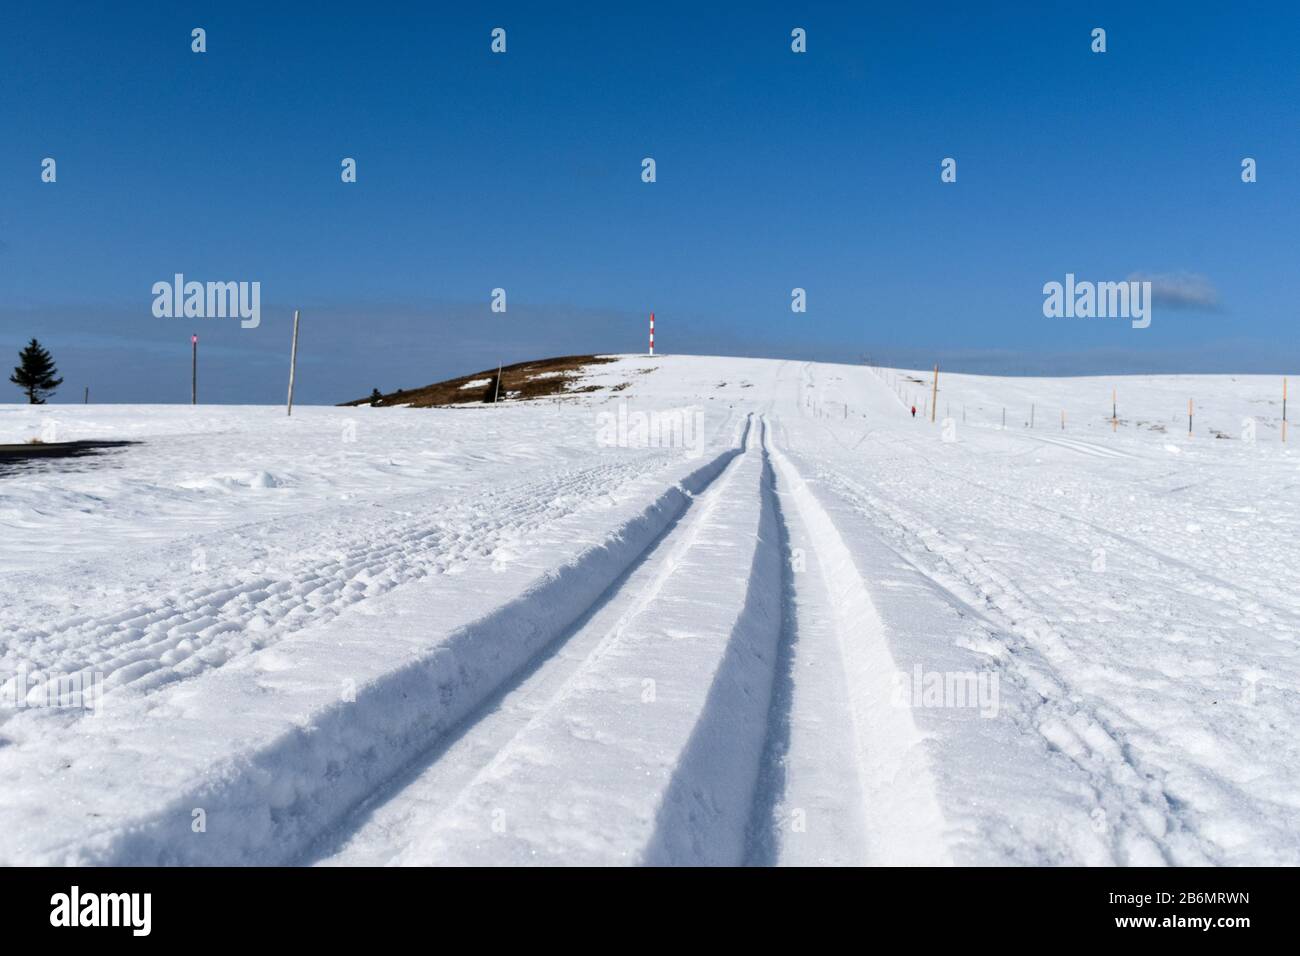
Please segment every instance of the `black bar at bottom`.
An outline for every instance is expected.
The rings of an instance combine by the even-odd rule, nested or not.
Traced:
[[[74,933],[80,942],[155,940],[211,944],[284,940],[294,944],[376,944],[376,935],[412,933],[481,937],[497,946],[505,936],[543,945],[567,936],[593,941],[670,939],[697,924],[713,935],[776,944],[767,933],[849,934],[861,942],[903,936],[925,944],[966,943],[1057,945],[1102,939],[1226,946],[1290,933],[1285,909],[1294,892],[1295,871],[1282,869],[909,869],[781,870],[634,869],[617,871],[488,869],[28,869],[0,870],[0,921],[10,950],[32,937],[46,943]]]

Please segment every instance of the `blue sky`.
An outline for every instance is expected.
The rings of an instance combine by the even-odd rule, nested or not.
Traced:
[[[223,3],[40,4],[9,12],[0,48],[0,354],[9,356],[34,335],[52,349],[67,383],[55,400],[141,401],[188,401],[189,333],[201,334],[201,399],[212,401],[282,401],[292,308],[304,310],[299,400],[327,403],[547,354],[642,349],[647,311],[656,311],[659,351],[898,361],[999,372],[1295,371],[1297,299],[1300,17],[1285,5],[1023,3],[990,12],[972,4],[641,4],[384,5]],[[1043,318],[1042,285],[1070,273],[1100,282],[1140,274],[1198,278],[1217,302],[1156,303],[1151,328],[1135,331],[1126,321]],[[151,285],[179,271],[189,279],[262,282],[262,323],[153,317]],[[508,53],[490,53],[490,30],[507,29]],[[341,158],[357,159],[358,183],[340,182]],[[807,289],[808,312],[790,312],[790,289]],[[790,30],[807,29],[808,53],[791,53]],[[942,158],[958,160],[957,183],[940,183]],[[1256,158],[1259,182],[1241,183],[1240,161]],[[492,288],[507,289],[508,312],[489,311]],[[1090,52],[1090,30],[1107,29],[1107,53]],[[206,28],[208,52],[191,53],[190,30]],[[58,182],[40,182],[40,161],[57,159]],[[658,182],[641,182],[642,157],[656,158]]]

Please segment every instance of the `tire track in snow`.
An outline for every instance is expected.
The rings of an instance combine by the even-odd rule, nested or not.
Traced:
[[[1094,782],[1097,809],[1103,812],[1113,851],[1120,863],[1172,863],[1168,846],[1177,842],[1185,856],[1180,862],[1208,862],[1198,836],[1184,826],[1177,809],[1180,803],[1165,792],[1159,773],[1146,766],[1101,712],[1101,705],[1069,682],[1062,669],[1079,663],[1077,657],[1028,596],[1007,577],[983,562],[956,559],[951,548],[936,547],[923,523],[890,506],[856,482],[835,472],[823,470],[818,476],[877,527],[888,530],[895,539],[894,552],[932,582],[949,600],[981,618],[996,615],[995,630],[1015,635],[1024,642],[1002,660],[1008,674],[1040,700],[1033,717],[1036,730],[1052,749],[1064,755]],[[949,574],[983,597],[987,606],[978,609],[949,586]],[[918,542],[931,563],[919,559],[912,541]]]
[[[771,719],[765,776],[781,792],[760,793],[755,805],[755,843],[750,862],[793,865],[940,864],[953,862],[944,837],[945,824],[920,734],[907,708],[893,705],[892,695],[897,668],[885,640],[882,623],[840,531],[809,489],[792,461],[769,440],[766,450],[774,470],[772,493],[785,499],[778,507],[787,546],[803,548],[807,568],[792,572],[787,562],[788,632],[787,637],[788,696],[777,694]]]
[[[1214,811],[1221,805],[1252,802],[1248,784],[1228,760],[1202,759],[1192,751],[1170,761],[1162,723],[1196,720],[1193,696],[1171,702],[1154,722],[1142,696],[1143,676],[1097,674],[1079,630],[1056,624],[1048,604],[1031,594],[1019,574],[991,564],[978,547],[948,529],[933,513],[897,503],[895,495],[848,474],[843,460],[821,458],[817,478],[863,516],[872,535],[929,582],[938,596],[973,619],[985,622],[989,643],[1005,679],[1025,702],[1024,717],[1015,717],[1027,739],[1038,737],[1051,752],[1067,759],[1089,784],[1091,827],[1109,858],[1100,862],[1201,864],[1232,861],[1233,841],[1214,832]],[[945,479],[927,489],[938,498],[969,501],[971,487],[990,495],[978,511],[1004,509],[1011,518],[1026,505],[1050,517],[1066,542],[1078,537],[1080,527],[1131,547],[1188,591],[1215,593],[1284,633],[1295,613],[1244,589],[1135,539],[949,470],[941,459],[911,447],[910,452],[925,463],[924,472]],[[1072,840],[1077,859],[1098,863],[1085,841]],[[1266,840],[1282,828],[1261,822],[1256,838]],[[1105,682],[1114,680],[1133,692],[1119,698]],[[1184,734],[1192,739],[1202,725],[1196,722]],[[1185,795],[1199,791],[1201,808]],[[1066,640],[1068,635],[1080,649],[1077,654]]]
[[[538,706],[509,728],[508,740],[484,749],[485,758],[447,803],[430,802],[405,823],[398,863],[737,863],[742,861],[761,748],[778,626],[772,582],[779,576],[775,529],[761,483],[765,468],[759,439],[751,433],[749,447],[703,495],[697,513],[658,546],[666,552],[623,581],[577,639],[580,646],[594,648]],[[639,576],[650,593],[625,593]],[[433,765],[429,792],[443,794]],[[647,679],[656,691],[645,698]]]
[[[426,510],[427,495],[412,495],[387,505],[377,519],[372,508],[339,510],[330,526],[320,527],[321,514],[275,519],[170,546],[175,560],[162,559],[163,572],[145,585],[133,584],[119,610],[92,616],[79,615],[33,624],[33,608],[16,602],[0,612],[2,674],[66,674],[87,670],[102,674],[107,690],[126,687],[144,694],[197,675],[305,629],[327,622],[355,603],[430,576],[461,571],[471,563],[508,559],[538,530],[570,515],[600,506],[612,489],[647,470],[645,461],[605,464],[485,492],[468,501]],[[222,541],[233,535],[247,547],[247,564],[224,561],[221,569],[193,568],[179,589],[169,571],[191,564],[187,549],[228,548]],[[12,574],[5,579],[19,594],[26,577]],[[31,680],[28,692],[44,694],[44,687]],[[48,581],[29,590],[46,595]],[[672,463],[666,455],[658,467]]]
[[[1060,447],[1093,457],[1116,459],[1132,459],[1136,457],[1122,450],[1114,449],[1077,439],[1031,435],[1024,436],[1044,443]]]
[[[693,495],[690,503],[567,630],[514,677],[509,684],[375,793],[342,824],[305,853],[300,863],[335,866],[376,865],[405,862],[440,815],[486,771],[500,762],[507,750],[526,729],[561,703],[568,692],[621,640],[632,621],[652,604],[694,543],[735,466],[734,460],[725,471]],[[748,443],[750,423],[741,439],[742,448]]]
[[[1280,632],[1292,631],[1300,621],[1300,609],[1276,603],[1278,594],[1271,600],[1251,588],[1227,580],[1182,558],[1174,556],[1134,537],[1103,526],[1084,518],[1051,508],[1038,502],[986,485],[966,475],[956,473],[937,463],[935,458],[912,446],[907,450],[924,461],[927,474],[940,476],[951,481],[960,489],[976,488],[994,497],[1012,503],[1018,508],[1028,507],[1047,515],[1068,526],[1083,527],[1096,534],[1120,543],[1166,566],[1177,569],[1214,590],[1222,599],[1241,605],[1244,611],[1263,614],[1268,622]],[[1021,436],[1026,438],[1053,443],[1072,440],[1045,439],[1040,436]],[[1138,457],[1116,450],[1115,456],[1128,459]],[[1109,451],[1101,446],[1089,445],[1088,447]],[[898,510],[897,504],[891,502],[890,506]],[[913,524],[922,525],[918,518]]]
[[[101,815],[87,822],[81,800],[60,801],[43,814],[41,846],[0,833],[0,860],[112,865],[281,864],[298,859],[367,799],[510,682],[575,623],[741,451],[736,447],[682,472],[683,477],[647,503],[642,499],[619,505],[619,524],[600,531],[576,522],[577,538],[555,565],[530,563],[513,575],[524,588],[504,603],[473,610],[468,622],[427,636],[429,613],[438,611],[438,596],[407,590],[383,602],[382,616],[354,616],[344,625],[328,625],[274,649],[204,675],[181,693],[127,701],[66,734],[71,747],[79,736],[149,738],[163,744],[175,731],[156,720],[157,709],[181,710],[188,734],[200,734],[204,748],[178,753],[128,806],[100,799]],[[105,771],[104,761],[78,761],[63,768],[65,791],[93,795]],[[19,782],[43,773],[43,767],[12,754],[6,770]],[[208,832],[196,840],[190,828],[192,807],[205,809]],[[136,759],[135,751],[110,754],[119,778]],[[355,696],[338,699],[339,674],[353,677]]]
[[[1118,542],[1148,556],[1158,562],[1185,572],[1189,575],[1216,588],[1225,599],[1237,602],[1239,595],[1244,595],[1269,617],[1269,621],[1283,631],[1289,628],[1278,619],[1280,615],[1290,619],[1292,628],[1300,622],[1300,612],[1293,608],[1270,604],[1264,596],[1238,583],[1233,583],[1183,559],[1169,554],[1138,539],[1084,518],[1051,508],[1036,501],[993,488],[972,479],[936,466],[928,456],[922,456],[930,473],[940,475],[964,486],[976,488],[988,494],[1012,503],[1017,507],[1029,507],[1068,525],[1084,527],[1097,534]]]

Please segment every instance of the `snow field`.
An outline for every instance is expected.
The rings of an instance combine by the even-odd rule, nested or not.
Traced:
[[[249,863],[1242,864],[1300,862],[1299,458],[1278,439],[1273,379],[1225,376],[1135,377],[1119,380],[1121,427],[1110,430],[1108,381],[941,376],[940,407],[954,422],[912,419],[892,385],[903,372],[847,366],[681,356],[628,356],[590,371],[598,390],[564,400],[461,409],[275,409],[0,407],[0,434],[22,436],[55,420],[70,438],[144,438],[119,454],[0,475],[0,693],[35,674],[20,704],[0,694],[0,861],[7,863]],[[598,418],[685,408],[706,426],[695,448],[606,447]],[[102,714],[40,705],[61,674],[102,674]],[[1032,404],[1069,409],[1064,432],[1052,414],[1032,428],[999,410]],[[1176,432],[1188,391],[1197,399],[1197,434]]]
[[[96,720],[83,718],[59,738],[69,758],[56,760],[48,749],[0,748],[0,763],[16,786],[2,810],[19,825],[0,834],[0,859],[121,865],[280,863],[303,851],[321,830],[409,760],[557,636],[736,453],[733,449],[703,463],[677,467],[682,479],[659,492],[647,507],[642,493],[612,510],[613,531],[594,534],[588,521],[562,521],[554,533],[554,551],[514,563],[485,592],[478,577],[451,578],[433,607],[426,596],[405,591],[374,599],[343,623],[318,627],[307,638],[267,648],[154,697],[127,699]],[[80,794],[103,789],[97,780],[107,773],[115,781],[132,780],[138,787],[101,815],[115,820],[110,826],[86,828]],[[56,771],[65,799],[37,807],[16,798],[39,793],[39,780]],[[206,832],[194,833],[194,809],[203,810]],[[642,481],[648,491],[663,480],[651,477]],[[498,604],[502,591],[518,596]],[[43,839],[31,841],[34,825]]]
[[[761,443],[762,422],[752,424],[745,450],[698,500],[679,539],[661,544],[668,552],[647,592],[614,594],[624,609],[618,620],[551,702],[509,741],[444,811],[426,822],[417,841],[396,862],[470,864],[486,862],[592,864],[738,864],[744,861],[753,789],[763,745],[779,622],[779,561]]]

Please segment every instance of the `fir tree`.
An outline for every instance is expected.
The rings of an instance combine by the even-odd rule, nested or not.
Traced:
[[[30,342],[20,353],[20,365],[15,368],[9,380],[23,389],[27,396],[30,404],[44,404],[46,399],[62,384],[63,379],[56,378],[57,370],[49,352],[34,338]]]

